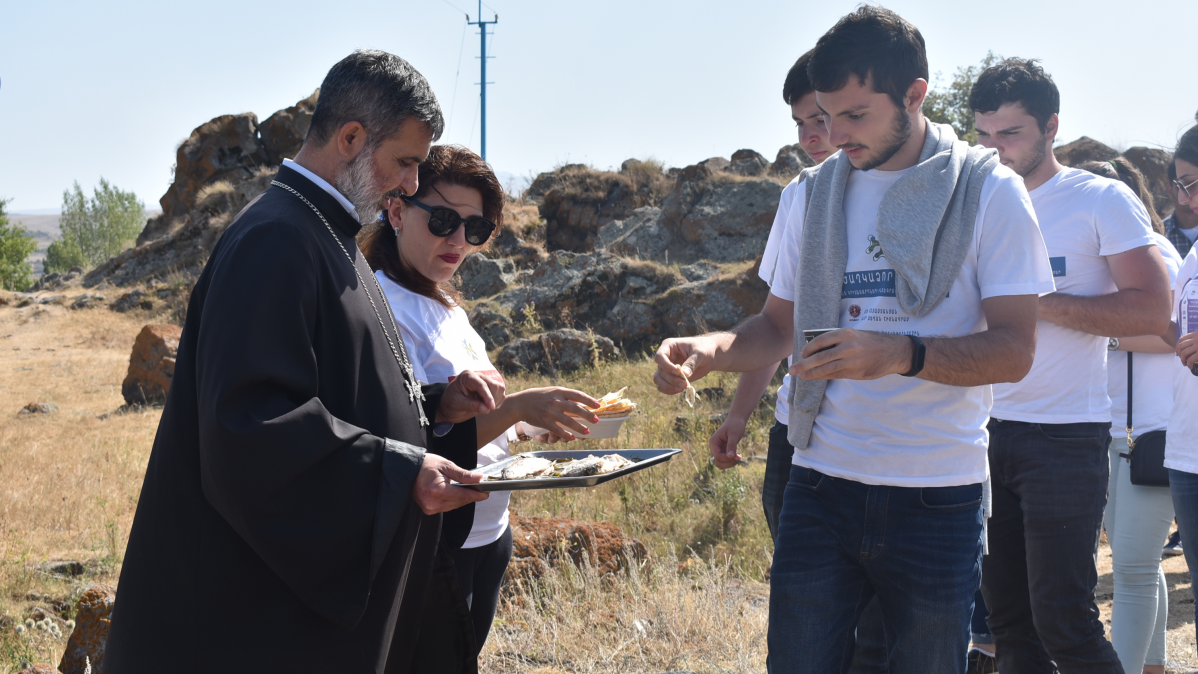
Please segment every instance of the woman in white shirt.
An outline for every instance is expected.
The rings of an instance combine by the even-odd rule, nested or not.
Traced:
[[[415,194],[388,193],[378,225],[365,228],[358,238],[361,249],[373,269],[398,323],[417,378],[426,384],[448,382],[468,368],[503,384],[503,377],[490,362],[482,339],[469,323],[460,294],[450,281],[466,257],[482,248],[501,221],[504,194],[491,168],[476,154],[460,146],[434,146],[419,168],[419,186]],[[494,617],[502,579],[513,550],[508,519],[509,492],[492,492],[489,499],[446,515],[441,538],[450,550],[475,627],[476,644],[480,652]],[[548,440],[547,428],[556,439],[573,440],[573,433],[590,433],[579,419],[599,420],[585,408],[598,406],[598,402],[587,394],[560,386],[509,393],[496,411],[477,417],[478,466],[488,465],[509,456],[509,443],[536,433]],[[455,530],[463,530],[470,526],[465,541]]]
[[[1176,338],[1176,352],[1183,367],[1175,368],[1173,378],[1174,404],[1167,437],[1165,465],[1169,469],[1171,490],[1184,552],[1191,575],[1198,566],[1198,413],[1198,378],[1191,369],[1198,361],[1198,249],[1196,245],[1190,251],[1183,263],[1175,288],[1174,297],[1177,331],[1166,333],[1166,339]],[[1198,209],[1198,125],[1183,134],[1174,153],[1174,162],[1177,178],[1171,186],[1179,203]],[[1196,601],[1195,612],[1198,617],[1198,586],[1191,582]]]
[[[1132,354],[1132,439],[1138,439],[1146,433],[1166,429],[1173,404],[1170,382],[1178,363],[1167,343],[1152,335],[1111,340],[1107,360],[1108,392],[1111,402],[1110,475],[1104,525],[1112,551],[1114,583],[1111,640],[1126,673],[1164,674],[1168,591],[1164,573],[1160,566],[1159,544],[1167,535],[1175,512],[1169,488],[1131,484],[1127,425],[1128,381],[1128,356]],[[1172,243],[1164,235],[1164,227],[1154,208],[1152,196],[1139,170],[1121,157],[1108,161],[1083,162],[1078,168],[1124,183],[1140,198],[1149,214],[1156,241],[1172,280],[1176,281],[1181,259]]]

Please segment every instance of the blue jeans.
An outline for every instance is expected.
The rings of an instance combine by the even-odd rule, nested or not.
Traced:
[[[786,491],[771,576],[769,636],[769,661],[772,674],[847,672],[854,654],[854,630],[867,603],[876,595],[882,615],[891,674],[960,674],[965,671],[973,597],[979,585],[982,523],[980,484],[935,488],[907,488],[866,485],[794,465]]]
[[[991,419],[989,457],[992,482],[993,512],[989,522],[989,553],[983,561],[983,593],[990,612],[988,622],[995,639],[999,671],[1022,674],[1125,674],[1118,657],[1105,635],[1093,594],[1097,583],[1096,555],[1108,486],[1110,423],[1039,424]]]
[[[1198,568],[1198,474],[1169,469],[1170,486],[1179,532],[1184,543],[1183,550],[1193,581],[1193,570]],[[1198,633],[1198,587],[1192,583],[1192,590],[1195,600],[1196,633]]]

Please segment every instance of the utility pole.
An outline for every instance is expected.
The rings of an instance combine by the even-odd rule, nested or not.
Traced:
[[[488,83],[486,75],[486,63],[488,58],[495,58],[486,56],[486,39],[489,34],[494,34],[487,32],[487,25],[497,24],[497,12],[492,21],[483,21],[481,13],[481,0],[479,0],[479,6],[478,20],[471,22],[467,14],[467,25],[478,25],[480,29],[480,47],[481,77],[480,81],[481,89],[481,101],[480,105],[481,113],[480,140],[481,158],[486,161],[486,87]]]

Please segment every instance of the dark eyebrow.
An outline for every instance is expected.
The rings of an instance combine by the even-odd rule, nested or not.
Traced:
[[[996,133],[1002,133],[1013,132],[1021,130],[1025,126],[1019,125],[997,130]]]
[[[843,116],[868,109],[871,106],[868,104],[859,104],[837,113],[836,116]],[[826,115],[832,116],[828,112],[821,107],[821,111]]]

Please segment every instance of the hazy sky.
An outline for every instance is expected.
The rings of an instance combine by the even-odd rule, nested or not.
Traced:
[[[218,115],[251,111],[262,118],[311,94],[332,64],[359,46],[383,49],[407,58],[431,81],[449,122],[443,141],[478,147],[478,29],[465,29],[463,11],[476,14],[476,3],[460,0],[253,3],[212,0],[204,2],[21,2],[0,3],[0,197],[12,197],[11,212],[60,207],[63,190],[76,180],[89,192],[101,176],[155,207],[169,183],[176,147],[197,126]],[[794,141],[794,128],[780,93],[787,68],[856,2],[805,2],[614,0],[589,4],[570,0],[490,0],[483,14],[499,13],[488,71],[488,158],[498,171],[523,177],[570,161],[615,168],[627,157],[654,157],[674,167],[752,147],[772,160],[779,147]],[[1006,56],[1040,57],[1062,91],[1061,139],[1087,135],[1119,148],[1145,144],[1170,148],[1198,111],[1197,4],[1193,0],[953,2],[894,0],[886,3],[922,29],[932,69],[950,77],[957,67],[976,63],[990,50]]]

